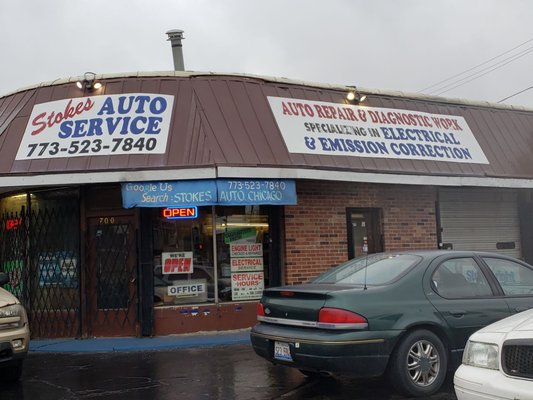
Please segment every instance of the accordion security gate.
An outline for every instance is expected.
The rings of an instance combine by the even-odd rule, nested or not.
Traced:
[[[113,216],[109,217],[96,217],[88,219],[87,255],[88,263],[86,284],[87,332],[90,336],[129,336],[138,334],[137,301],[137,270],[136,237],[133,225],[133,217],[127,216]]]
[[[0,269],[10,275],[10,284],[6,287],[23,302],[28,312],[32,338],[71,337],[135,335],[137,327],[136,242],[132,217],[88,218],[88,234],[84,244],[84,252],[80,252],[79,212],[77,208],[43,208],[27,212],[24,207],[17,213],[5,213],[0,220]]]

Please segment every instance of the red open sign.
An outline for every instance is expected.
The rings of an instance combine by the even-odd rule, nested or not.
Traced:
[[[185,207],[167,208],[163,209],[162,216],[168,219],[193,219],[198,217],[198,211],[196,206],[191,207]]]
[[[6,220],[6,230],[13,230],[17,229],[21,224],[22,226],[22,218],[11,218]]]
[[[163,269],[163,273],[166,274],[189,273],[192,273],[192,262],[191,258],[169,258],[164,261]]]

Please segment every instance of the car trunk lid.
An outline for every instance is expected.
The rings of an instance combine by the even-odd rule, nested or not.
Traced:
[[[324,307],[331,293],[351,289],[354,287],[349,287],[330,284],[307,284],[305,285],[288,286],[268,289],[264,291],[262,301],[263,309],[266,317],[272,322],[276,319],[291,320],[304,322],[306,321],[317,322],[320,308]]]

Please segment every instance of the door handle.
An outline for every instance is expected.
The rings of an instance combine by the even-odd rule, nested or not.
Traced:
[[[464,310],[450,310],[449,313],[451,315],[454,317],[459,318],[463,317],[466,313],[466,311]]]
[[[514,311],[517,313],[528,310],[529,309],[531,308],[527,307],[516,307],[515,306]]]

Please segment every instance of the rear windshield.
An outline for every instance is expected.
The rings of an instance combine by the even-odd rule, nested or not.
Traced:
[[[413,255],[399,254],[394,255],[381,253],[352,259],[320,275],[311,282],[315,283],[319,283],[355,285],[384,285],[395,280],[409,269],[420,261],[421,257]]]

